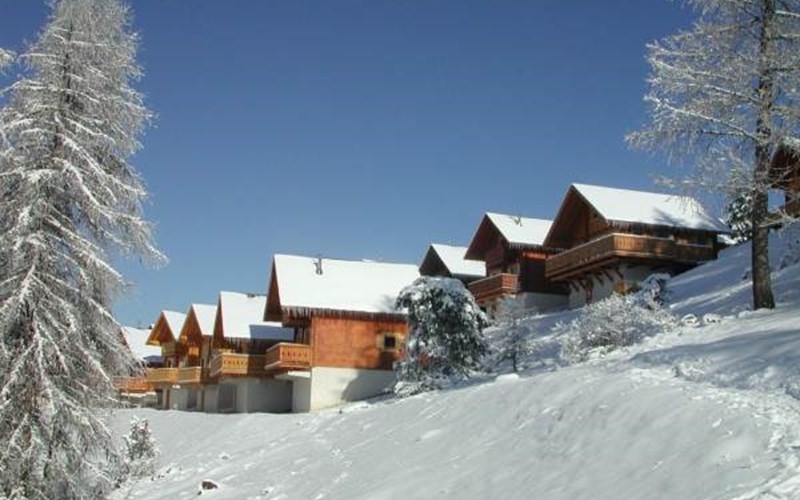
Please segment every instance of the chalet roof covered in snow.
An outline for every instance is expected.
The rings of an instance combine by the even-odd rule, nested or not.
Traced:
[[[213,336],[214,327],[216,316],[217,306],[205,304],[192,304],[191,308],[197,319],[201,332],[203,336]]]
[[[465,257],[471,260],[482,260],[492,244],[495,235],[499,235],[506,243],[508,247],[519,249],[543,249],[546,236],[552,224],[550,220],[487,212],[484,216],[466,252]]]
[[[396,298],[401,290],[420,276],[416,265],[362,261],[356,261],[286,255],[275,255],[270,286],[269,300],[266,315],[267,319],[279,319],[285,311],[293,315],[309,315],[312,311],[352,315],[386,315],[397,316],[403,314],[394,307]]]
[[[149,329],[143,329],[127,326],[123,326],[121,330],[123,336],[128,347],[136,359],[149,363],[160,363],[162,360],[160,347],[156,346],[148,345],[147,342],[151,332]]]
[[[278,322],[265,322],[263,319],[266,302],[266,295],[222,291],[219,295],[220,314],[222,321],[222,331],[225,338],[230,339],[237,338],[241,339],[291,341],[294,339],[294,331],[290,328],[285,328]]]
[[[627,223],[663,226],[686,229],[720,232],[730,232],[728,228],[719,220],[711,216],[698,201],[692,197],[615,188],[583,184],[571,184],[573,188],[606,220]]]
[[[178,312],[165,310],[161,312],[153,327],[147,342],[150,345],[160,345],[161,342],[172,342],[178,339],[186,319],[186,314]]]
[[[448,274],[453,277],[474,278],[480,278],[485,276],[485,264],[481,261],[464,259],[468,247],[458,246],[454,246],[435,243],[431,244],[420,266],[420,273],[423,274],[435,273],[440,264],[444,267]]]

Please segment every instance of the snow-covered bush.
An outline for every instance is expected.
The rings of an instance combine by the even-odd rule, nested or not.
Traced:
[[[400,292],[396,304],[398,308],[406,308],[408,312],[409,330],[404,359],[395,364],[399,379],[394,391],[404,396],[442,387],[453,379],[467,377],[481,366],[481,360],[488,350],[482,331],[488,324],[486,317],[476,304],[473,297],[460,281],[448,278],[422,277]]]
[[[134,478],[149,475],[155,472],[157,458],[159,454],[156,440],[152,437],[148,420],[134,416],[131,421],[129,433],[125,438],[125,448],[126,468],[130,476]]]
[[[641,341],[645,337],[660,333],[677,325],[677,320],[659,304],[658,297],[663,297],[664,287],[655,286],[660,280],[655,278],[644,285],[641,291],[628,295],[615,294],[603,300],[585,307],[579,316],[568,324],[563,324],[556,327],[562,337],[560,359],[568,364],[584,361],[593,353],[601,355],[621,347],[631,345]]]

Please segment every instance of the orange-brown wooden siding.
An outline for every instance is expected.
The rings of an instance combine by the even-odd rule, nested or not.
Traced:
[[[405,321],[372,321],[364,319],[354,319],[319,317],[314,316],[311,321],[311,341],[313,366],[327,367],[371,369],[392,369],[392,363],[402,357],[400,349],[407,333],[407,325]],[[378,346],[379,333],[393,333],[402,335],[402,339],[398,338],[398,349],[394,351],[385,351]]]

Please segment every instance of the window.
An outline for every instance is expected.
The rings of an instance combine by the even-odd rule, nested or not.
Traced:
[[[377,337],[377,347],[381,350],[387,352],[396,352],[401,349],[402,339],[402,334],[397,333],[393,332],[389,332],[385,333],[380,333]]]
[[[396,337],[392,335],[386,335],[388,336],[384,336],[384,349],[387,350],[392,350],[396,349],[397,341]]]

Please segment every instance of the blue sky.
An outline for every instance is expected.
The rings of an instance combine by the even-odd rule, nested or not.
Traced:
[[[516,0],[139,0],[134,4],[135,26],[143,37],[139,60],[147,73],[138,85],[159,117],[143,138],[144,149],[134,159],[152,194],[146,215],[157,224],[157,242],[171,262],[159,270],[144,269],[133,261],[119,264],[136,288],[115,307],[120,321],[130,324],[150,324],[161,309],[186,310],[191,302],[215,303],[218,290],[265,292],[274,252],[418,263],[430,242],[467,244],[485,210],[552,218],[571,181],[652,190],[654,174],[670,172],[664,157],[629,151],[622,137],[645,122],[645,43],[690,26],[691,12],[675,1]],[[0,0],[0,46],[18,49],[42,27],[47,10],[42,0]]]

